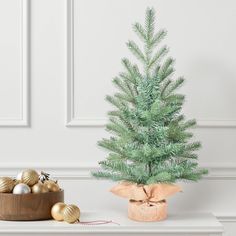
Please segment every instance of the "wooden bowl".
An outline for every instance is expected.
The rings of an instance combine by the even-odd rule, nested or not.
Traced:
[[[0,193],[0,220],[20,221],[41,220],[51,219],[51,209],[54,204],[58,202],[64,202],[64,191],[62,190],[58,192],[52,192],[35,194],[31,193],[27,194]]]

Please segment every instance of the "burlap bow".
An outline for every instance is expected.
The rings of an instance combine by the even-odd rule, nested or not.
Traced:
[[[181,191],[181,189],[179,186],[170,184],[159,184],[143,185],[139,185],[134,183],[126,182],[122,182],[117,185],[113,187],[110,191],[116,195],[126,198],[131,199],[129,200],[145,203],[150,203],[154,204],[163,201],[168,197],[176,193]]]

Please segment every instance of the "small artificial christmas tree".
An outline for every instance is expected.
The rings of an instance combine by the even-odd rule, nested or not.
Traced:
[[[111,179],[115,181],[126,181],[138,184],[148,185],[158,183],[173,183],[179,180],[185,180],[196,181],[200,179],[202,175],[207,173],[206,169],[198,168],[196,151],[201,147],[200,142],[192,141],[193,134],[188,130],[196,124],[196,120],[186,120],[181,111],[184,100],[184,95],[175,92],[184,82],[184,78],[171,79],[174,71],[173,65],[175,61],[171,58],[165,58],[168,51],[166,46],[156,49],[161,40],[166,36],[166,31],[162,30],[154,33],[155,13],[153,9],[148,8],[146,12],[146,17],[144,26],[138,23],[134,24],[134,30],[144,44],[143,50],[133,41],[129,41],[127,45],[130,50],[143,66],[143,73],[141,73],[136,64],[133,64],[126,58],[122,60],[125,71],[121,73],[113,81],[119,91],[113,96],[107,96],[105,99],[115,106],[115,110],[108,113],[110,119],[106,129],[114,134],[108,139],[104,139],[98,143],[102,147],[110,151],[109,155],[106,160],[99,162],[103,170],[93,173],[95,177],[100,178]]]

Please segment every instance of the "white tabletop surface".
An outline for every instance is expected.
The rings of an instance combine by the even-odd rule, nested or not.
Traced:
[[[105,220],[111,220],[120,224],[118,225],[114,224],[94,225],[68,224],[64,222],[57,222],[52,220],[46,221],[0,221],[0,233],[28,233],[32,232],[42,233],[51,232],[55,233],[60,232],[60,233],[81,232],[124,232],[160,232],[201,232],[218,233],[223,231],[223,227],[216,218],[211,213],[179,214],[170,214],[166,220],[158,222],[137,222],[129,220],[125,212],[120,214],[118,212],[102,213],[104,214],[93,212],[82,212],[80,221]]]

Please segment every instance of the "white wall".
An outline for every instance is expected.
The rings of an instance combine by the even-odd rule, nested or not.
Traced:
[[[14,174],[21,168],[34,167],[47,170],[60,178],[66,192],[67,201],[80,204],[82,210],[93,209],[126,208],[126,201],[113,196],[107,191],[113,183],[94,180],[89,177],[89,170],[97,167],[97,161],[105,158],[105,153],[96,146],[96,142],[108,134],[104,131],[105,115],[110,106],[104,101],[105,95],[114,91],[110,80],[121,70],[120,59],[129,55],[124,43],[129,39],[136,39],[131,30],[131,25],[136,21],[143,21],[146,6],[154,6],[157,11],[157,23],[159,27],[164,27],[169,31],[165,42],[170,48],[170,55],[176,58],[176,75],[184,75],[187,80],[183,90],[187,97],[185,109],[187,116],[197,118],[199,125],[195,131],[197,138],[202,141],[203,147],[199,154],[200,164],[209,167],[210,175],[197,184],[183,184],[184,192],[170,200],[169,212],[180,211],[212,211],[226,226],[227,235],[236,235],[236,163],[235,159],[236,121],[236,109],[234,105],[236,98],[234,91],[236,84],[236,62],[235,58],[236,46],[236,3],[232,0],[138,0],[74,0],[74,8],[71,0],[1,0],[0,5],[0,25],[2,30],[0,40],[0,141],[1,145],[0,152],[1,160],[0,171],[3,175]],[[100,200],[93,202],[94,196]],[[31,40],[29,45],[28,36]]]

